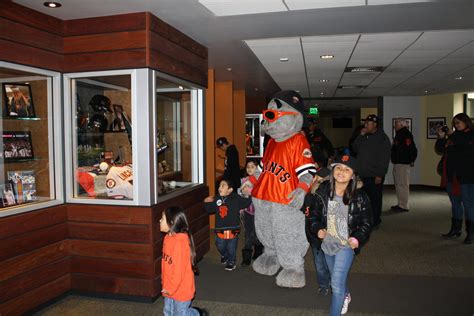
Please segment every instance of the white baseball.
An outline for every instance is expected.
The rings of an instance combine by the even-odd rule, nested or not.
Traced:
[[[108,163],[104,162],[102,162],[101,164],[100,162],[99,169],[102,171],[106,171],[109,167]]]

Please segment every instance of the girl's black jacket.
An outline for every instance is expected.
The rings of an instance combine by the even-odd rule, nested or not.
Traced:
[[[307,238],[312,247],[320,248],[323,241],[316,236],[319,230],[327,228],[327,211],[330,192],[330,182],[326,181],[321,184],[319,188],[315,193],[306,195],[302,210],[306,216],[306,232]],[[353,237],[357,239],[359,243],[359,247],[354,250],[357,255],[361,248],[365,245],[369,238],[372,229],[373,219],[370,202],[364,191],[358,189],[349,205],[349,214],[348,219],[349,237]]]

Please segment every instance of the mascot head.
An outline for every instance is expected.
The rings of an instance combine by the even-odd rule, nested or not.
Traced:
[[[304,122],[304,104],[301,96],[297,92],[290,90],[284,90],[275,94],[267,106],[267,110],[263,111],[263,116],[265,121],[263,126],[264,132],[277,141],[283,141],[302,130]]]

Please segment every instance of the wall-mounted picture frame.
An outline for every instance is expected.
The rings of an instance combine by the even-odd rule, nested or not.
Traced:
[[[2,155],[5,162],[28,160],[34,159],[31,131],[3,131],[2,137],[3,143],[3,151]]]
[[[446,117],[428,117],[427,120],[427,138],[430,139],[435,139],[438,137],[437,132],[439,128],[445,125],[446,125]]]
[[[4,113],[5,117],[16,118],[29,118],[36,117],[35,112],[31,87],[29,84],[13,83],[2,83],[2,90],[4,97],[5,103],[4,109]]]
[[[395,125],[395,121],[399,119],[404,119],[406,123],[407,128],[412,134],[412,118],[392,118],[392,139],[394,139],[396,134]]]

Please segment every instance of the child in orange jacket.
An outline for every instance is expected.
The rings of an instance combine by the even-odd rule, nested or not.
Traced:
[[[206,315],[205,311],[195,307],[191,307],[191,302],[194,297],[195,291],[194,273],[195,257],[195,249],[193,240],[185,214],[180,207],[169,207],[164,211],[160,220],[160,231],[166,234],[163,242],[162,265],[162,293],[164,297],[164,308],[163,313],[165,316],[172,315]]]

